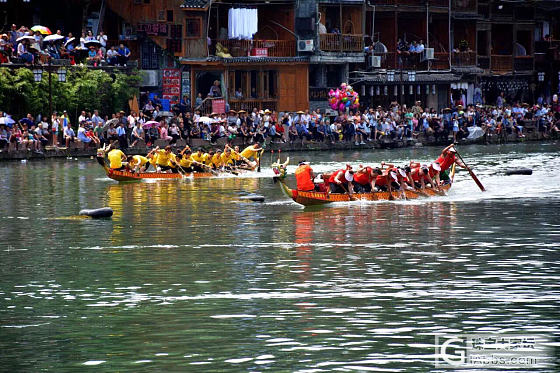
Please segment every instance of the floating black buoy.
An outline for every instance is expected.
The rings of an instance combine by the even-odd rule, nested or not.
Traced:
[[[112,216],[113,214],[113,209],[109,207],[102,207],[104,208],[92,209],[85,209],[80,211],[79,214],[80,215],[88,216],[94,219],[104,218],[108,218]]]
[[[509,169],[505,171],[505,175],[532,175],[532,169],[522,168],[518,169]]]
[[[241,200],[247,200],[255,202],[264,202],[265,198],[265,197],[261,195],[251,194],[249,195],[248,195],[240,197]]]

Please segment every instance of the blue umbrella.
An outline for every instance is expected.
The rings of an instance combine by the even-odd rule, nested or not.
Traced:
[[[9,117],[0,117],[0,124],[4,124],[8,127],[11,128],[12,126],[15,122],[12,118],[8,116]]]
[[[20,125],[21,124],[25,124],[29,126],[33,125],[33,123],[30,119],[26,118],[23,118],[19,120]]]

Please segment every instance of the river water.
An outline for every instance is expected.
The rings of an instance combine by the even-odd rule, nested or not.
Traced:
[[[306,209],[286,199],[272,182],[270,168],[239,178],[165,181],[119,184],[109,179],[93,160],[79,159],[0,163],[0,225],[2,230],[0,280],[0,371],[192,371],[196,372],[283,371],[315,372],[330,371],[443,371],[434,366],[434,335],[469,333],[537,333],[551,337],[552,354],[557,355],[560,336],[560,175],[559,143],[462,147],[463,159],[473,166],[488,191],[482,194],[464,170],[458,173],[450,195],[422,201],[358,202]],[[335,169],[348,161],[353,164],[414,159],[426,162],[437,158],[439,148],[415,148],[386,151],[318,153],[304,154],[317,172]],[[110,206],[116,211],[111,220],[84,220],[73,217],[80,209]],[[531,167],[534,176],[505,176],[500,172],[509,167]],[[265,203],[244,202],[238,198],[248,191],[265,195]],[[543,365],[530,370],[540,372],[557,371],[558,366]],[[293,153],[292,165],[305,156]],[[263,165],[270,164],[271,154],[265,153]]]

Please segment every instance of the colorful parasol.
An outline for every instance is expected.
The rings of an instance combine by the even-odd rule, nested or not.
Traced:
[[[51,30],[47,27],[39,25],[36,25],[31,28],[32,31],[39,32],[43,35],[50,35],[52,34]]]
[[[150,128],[159,126],[159,122],[155,121],[149,121],[145,123],[144,123],[142,127],[145,129],[149,129]]]

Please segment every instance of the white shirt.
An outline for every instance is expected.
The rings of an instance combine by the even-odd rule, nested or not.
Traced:
[[[102,47],[106,47],[107,40],[107,38],[108,40],[107,35],[99,35],[98,34],[97,39],[100,43]]]

